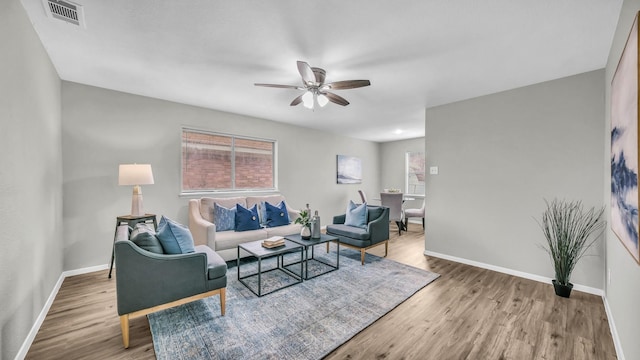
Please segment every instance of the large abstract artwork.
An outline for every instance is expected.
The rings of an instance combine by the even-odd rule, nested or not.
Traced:
[[[639,206],[638,179],[638,62],[638,17],[637,14],[611,84],[611,225],[613,230],[638,263],[640,261],[638,204]]]
[[[361,160],[356,157],[341,155],[337,155],[337,184],[360,184],[362,180]]]

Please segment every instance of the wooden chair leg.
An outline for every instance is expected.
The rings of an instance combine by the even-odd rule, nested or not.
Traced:
[[[226,303],[226,288],[221,288],[220,291],[220,297],[221,315],[223,316],[225,315]]]
[[[385,241],[385,253],[384,257],[387,257],[388,249],[388,241],[389,240]]]
[[[121,328],[123,342],[124,348],[129,348],[129,316],[130,315],[127,314],[120,316]]]
[[[329,250],[329,242],[327,242],[326,245],[326,251],[328,254]]]
[[[423,216],[422,221],[423,230],[425,230],[425,219]]]
[[[363,249],[365,248],[361,249],[361,264],[364,265],[365,255],[365,249]]]

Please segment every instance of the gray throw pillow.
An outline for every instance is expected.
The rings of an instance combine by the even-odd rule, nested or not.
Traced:
[[[152,226],[152,224],[149,224],[142,222],[135,224],[135,229],[134,227],[131,231],[130,238],[132,238],[142,232],[146,232],[155,235],[156,233]]]
[[[131,241],[139,247],[150,252],[160,254],[164,254],[163,248],[160,242],[155,235],[148,232],[139,232],[138,234],[131,238]]]

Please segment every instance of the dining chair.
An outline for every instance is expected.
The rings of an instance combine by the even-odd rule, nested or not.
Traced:
[[[408,229],[408,220],[411,216],[412,217],[422,218],[422,222],[423,230],[425,229],[425,210],[426,200],[423,200],[422,207],[419,209],[408,209],[404,210],[405,228]]]
[[[389,217],[390,221],[395,221],[398,228],[399,235],[402,235],[402,230],[404,230],[403,215],[403,211],[402,207],[403,201],[403,193],[396,193],[380,192],[381,205],[389,208]]]
[[[358,192],[361,198],[362,202],[363,203],[367,202],[366,194],[362,190],[358,190]]]

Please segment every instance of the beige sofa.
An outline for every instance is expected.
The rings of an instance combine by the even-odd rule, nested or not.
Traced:
[[[299,233],[301,229],[301,225],[293,223],[299,215],[299,211],[293,209],[282,195],[271,195],[269,196],[258,196],[223,198],[213,198],[205,197],[198,199],[190,199],[189,204],[189,228],[193,236],[195,245],[207,245],[221,256],[226,261],[237,259],[237,245],[246,242],[265,239],[275,236],[282,236]],[[277,227],[237,232],[232,230],[226,231],[217,231],[214,222],[214,203],[227,208],[231,208],[238,204],[250,208],[257,204],[260,213],[261,202],[266,202],[275,205],[284,200],[287,206],[287,210],[291,224]]]

